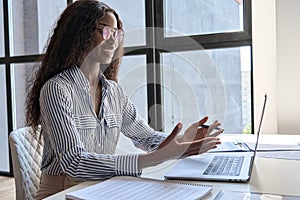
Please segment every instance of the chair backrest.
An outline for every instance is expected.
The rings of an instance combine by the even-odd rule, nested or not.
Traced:
[[[13,165],[13,169],[16,189],[16,200],[26,199],[32,199],[38,190],[41,173],[40,169],[42,156],[43,146],[42,141],[40,144],[30,133],[33,129],[29,127],[25,127],[14,131],[10,133],[9,139]],[[37,132],[37,138],[39,138],[40,131]]]

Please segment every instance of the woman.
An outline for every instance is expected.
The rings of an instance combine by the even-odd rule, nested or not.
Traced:
[[[27,99],[27,114],[26,119],[27,125],[36,128],[41,124],[44,143],[44,148],[41,168],[42,172],[40,187],[37,195],[37,199],[43,198],[86,180],[102,180],[115,176],[127,175],[132,176],[139,176],[144,168],[156,165],[171,159],[178,159],[192,155],[200,154],[216,147],[220,143],[217,137],[222,131],[211,132],[221,124],[216,121],[207,129],[198,127],[208,121],[207,116],[189,127],[181,139],[177,136],[183,126],[179,122],[169,136],[155,131],[138,115],[134,106],[117,83],[117,75],[123,51],[123,34],[122,24],[117,13],[111,8],[105,4],[94,0],[79,0],[69,5],[63,13],[58,21],[48,45],[40,67],[37,72],[32,88]],[[120,132],[131,139],[136,147],[143,149],[148,153],[140,154],[114,155]]]

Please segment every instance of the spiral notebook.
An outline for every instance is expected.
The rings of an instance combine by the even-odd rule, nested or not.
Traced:
[[[114,177],[105,181],[99,183],[76,191],[70,192],[66,194],[66,199],[75,200],[104,200],[102,199],[109,200],[126,200],[131,199],[154,200],[177,199],[188,200],[201,199],[211,192],[212,186],[207,185],[203,185],[191,183],[175,182],[158,180],[141,178],[125,176],[120,176],[118,177]]]

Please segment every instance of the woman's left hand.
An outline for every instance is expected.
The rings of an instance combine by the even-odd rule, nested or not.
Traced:
[[[204,127],[201,127],[201,125],[205,124],[206,121],[207,123],[208,118],[207,116],[205,117],[199,121],[193,124],[187,129],[182,137],[183,138],[178,139],[178,142],[190,142],[203,139],[203,138],[208,137],[215,137],[222,133],[223,131],[223,129],[222,129],[215,131],[214,130],[221,125],[221,123],[217,121],[216,121],[209,126],[208,128]]]

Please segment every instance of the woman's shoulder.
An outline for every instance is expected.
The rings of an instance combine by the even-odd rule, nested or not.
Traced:
[[[58,85],[63,85],[68,84],[69,81],[68,81],[64,75],[65,73],[65,71],[62,72],[58,74],[57,74],[45,82],[44,86],[47,87],[45,86]]]
[[[69,70],[65,70],[57,74],[53,77],[46,81],[43,87],[44,91],[46,89],[52,89],[50,90],[56,89],[60,89],[64,88],[65,89],[72,88],[72,84],[74,81],[74,80],[72,81],[72,76],[70,74]]]
[[[56,75],[47,81],[54,82],[65,84],[72,84],[80,82],[84,82],[82,83],[87,84],[89,83],[85,80],[84,76],[77,67],[73,67],[66,69]]]

